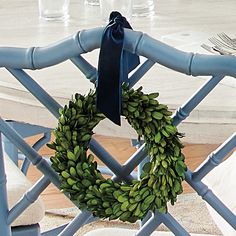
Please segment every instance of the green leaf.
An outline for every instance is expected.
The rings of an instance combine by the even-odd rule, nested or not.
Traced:
[[[70,160],[76,161],[76,159],[74,153],[70,151],[67,151],[67,158]]]
[[[155,143],[159,143],[161,139],[161,133],[159,131],[155,136],[155,140],[154,138],[155,142]]]
[[[144,165],[142,170],[146,173],[150,173],[152,165],[149,161],[148,163],[144,163],[146,164]]]

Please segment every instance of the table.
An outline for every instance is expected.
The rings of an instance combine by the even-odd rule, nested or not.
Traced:
[[[236,4],[234,0],[229,0],[226,5],[224,0],[210,1],[176,0],[174,1],[155,1],[156,15],[151,17],[143,18],[133,18],[131,24],[135,30],[142,31],[159,40],[185,51],[190,51],[198,53],[208,53],[200,47],[201,43],[206,42],[208,37],[223,31],[235,37],[235,25],[236,19],[235,10]],[[45,46],[62,39],[83,29],[96,27],[102,25],[99,8],[94,6],[85,6],[82,0],[71,0],[70,11],[71,19],[67,22],[47,22],[38,19],[38,12],[37,1],[28,0],[20,1],[15,0],[9,1],[1,0],[0,17],[0,27],[1,31],[0,46],[28,47],[37,46]],[[187,142],[204,143],[217,143],[222,141],[236,129],[235,115],[236,83],[235,79],[227,78],[196,108],[188,119],[180,126],[180,130],[185,133]],[[57,122],[54,117],[25,90],[5,69],[1,68],[0,73],[0,113],[3,118],[10,119],[51,127],[55,127]],[[143,85],[145,92],[160,91],[160,101],[167,104],[172,110],[178,107],[198,89],[207,78],[199,78],[189,77],[166,69],[157,64],[137,86]],[[38,71],[29,71],[30,75],[60,103],[65,104],[74,92],[86,93],[93,85],[84,79],[83,75],[69,61],[60,65]],[[106,122],[96,131],[102,134],[125,136],[134,136],[132,129],[122,129]],[[98,51],[96,51],[84,56],[96,67]]]

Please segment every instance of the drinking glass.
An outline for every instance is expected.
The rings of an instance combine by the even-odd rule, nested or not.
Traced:
[[[135,16],[150,16],[154,14],[154,0],[133,0],[133,4],[132,15]]]
[[[84,3],[88,5],[99,6],[99,0],[85,0]]]
[[[117,11],[121,13],[127,20],[130,20],[132,15],[132,0],[100,0],[100,2],[101,16],[103,21],[108,22],[109,20],[109,16],[112,11]]]
[[[69,4],[70,0],[39,0],[39,14],[40,18],[47,20],[56,21],[58,20],[61,21],[65,20],[69,18]]]

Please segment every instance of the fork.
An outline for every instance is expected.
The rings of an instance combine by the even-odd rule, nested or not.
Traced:
[[[217,49],[221,51],[225,54],[227,54],[236,55],[236,47],[230,46],[226,44],[214,37],[210,37],[212,38],[209,38],[209,40],[216,48]]]
[[[210,52],[215,54],[219,53],[222,55],[236,55],[236,39],[233,39],[224,33],[220,33],[216,35],[218,35],[219,39],[215,37],[213,37],[209,38],[209,41],[215,46],[211,46],[204,44],[202,44],[201,47]]]
[[[236,47],[235,46],[229,45],[221,41],[215,37],[211,37],[210,39],[209,37],[209,41],[215,45],[222,48],[223,47],[224,48],[236,50]],[[236,52],[231,52],[234,53]]]
[[[222,33],[217,34],[220,39],[227,44],[234,46],[236,46],[236,39],[234,39],[228,36],[226,33],[222,32]]]
[[[210,52],[214,54],[218,54],[217,55],[220,53],[221,54],[220,52],[216,50],[212,47],[203,43],[201,46],[201,47]]]
[[[210,46],[203,43],[201,46],[201,47],[210,52],[214,54],[220,55],[218,54],[225,55],[233,55],[233,53],[226,50],[217,46]]]

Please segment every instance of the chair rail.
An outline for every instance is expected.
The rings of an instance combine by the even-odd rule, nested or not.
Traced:
[[[195,76],[222,75],[226,75],[236,77],[236,67],[232,65],[236,65],[236,59],[234,56],[224,55],[214,55],[196,54],[182,51],[161,42],[141,32],[125,29],[124,49],[131,52],[145,57],[166,67],[185,74]],[[7,47],[0,47],[0,67],[3,67],[19,69],[40,69],[52,66],[85,53],[92,51],[100,47],[100,44],[104,28],[100,27],[81,31],[65,39],[48,46],[42,47],[21,48]]]
[[[184,52],[167,45],[141,32],[125,29],[124,49],[133,53],[146,57],[148,60],[142,64],[134,74],[130,77],[132,86],[152,67],[154,63],[158,63],[168,68],[188,75],[199,76],[212,76],[209,80],[179,108],[178,108],[173,116],[173,121],[175,125],[180,124],[192,111],[215,87],[225,76],[231,76],[236,77],[236,58],[232,56],[210,55],[196,54],[189,52]],[[54,99],[29,76],[22,69],[29,69],[34,70],[49,67],[63,62],[69,59],[75,64],[90,81],[94,83],[96,79],[97,70],[84,59],[81,55],[99,48],[104,28],[100,27],[81,31],[65,39],[45,47],[18,48],[8,47],[0,47],[0,67],[5,67],[13,75],[57,118],[59,115],[58,110],[60,106]],[[212,168],[211,162],[205,162],[198,170],[194,172],[187,170],[186,175],[186,180],[191,187],[221,215],[228,221],[233,228],[236,229],[236,217],[201,180],[201,176],[205,176]],[[93,139],[90,144],[90,148],[108,167],[115,174],[112,178],[119,178],[129,182],[132,177],[130,174],[135,167],[146,157],[147,151],[144,144],[140,146],[136,153],[132,155],[125,165],[121,165],[115,161],[115,159]],[[36,151],[29,147],[21,137],[14,131],[0,118],[0,131],[25,154],[26,154],[34,165],[58,187],[60,184],[58,177],[48,164]],[[146,235],[155,229],[160,223],[164,223],[169,229],[177,235],[190,235],[170,214],[162,214],[155,212],[154,216],[149,218],[137,234],[141,236]],[[93,220],[90,213],[84,211],[78,216],[65,228],[60,228],[62,231],[60,235],[70,235],[88,221]],[[227,141],[222,145],[224,152],[220,157],[220,161],[234,144],[227,146]],[[0,174],[0,192],[5,193],[4,180],[4,176]],[[0,212],[0,219],[3,214],[8,215],[8,211],[7,206],[4,206],[4,212]],[[20,208],[10,217],[15,218],[22,209],[21,202]],[[1,151],[0,146],[0,169],[2,169]],[[6,227],[5,232],[9,231],[9,227]],[[6,200],[5,196],[2,200]]]

